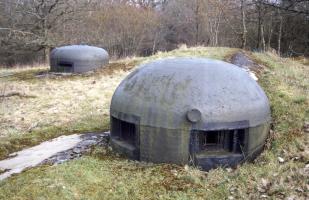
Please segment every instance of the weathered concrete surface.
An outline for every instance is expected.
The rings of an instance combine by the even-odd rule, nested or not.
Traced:
[[[123,80],[116,90],[112,98],[110,113],[112,117],[134,124],[138,121],[140,126],[157,127],[172,129],[192,129],[192,123],[186,120],[187,112],[193,109],[198,109],[201,113],[201,121],[194,123],[194,130],[206,130],[231,129],[231,123],[249,122],[249,127],[255,127],[270,120],[270,112],[268,99],[261,87],[242,69],[234,65],[222,61],[202,58],[168,58],[154,61],[143,65],[134,71]],[[236,124],[237,128],[241,128]]]
[[[161,59],[142,65],[126,77],[118,87],[113,96],[110,109],[111,121],[111,145],[115,150],[132,158],[155,163],[163,162],[181,164],[188,164],[201,150],[197,143],[198,139],[191,140],[196,137],[195,131],[202,135],[209,131],[244,130],[243,139],[229,139],[226,143],[238,145],[242,143],[241,153],[247,158],[256,153],[265,142],[268,132],[271,118],[268,98],[256,81],[252,79],[244,69],[229,63],[217,60],[191,57],[182,58]],[[221,157],[217,162],[212,161],[214,167],[219,163],[225,164]],[[130,126],[130,131],[125,130]],[[220,141],[215,143],[224,143]]]
[[[4,160],[0,161],[0,168],[3,173],[0,176],[0,180],[7,178],[14,174],[20,173],[26,169],[37,166],[41,164],[59,164],[64,162],[70,160],[81,157],[85,152],[89,151],[92,146],[100,144],[107,144],[107,142],[109,135],[108,133],[86,133],[88,134],[77,135],[77,134],[66,136],[62,136],[46,142],[44,142],[39,145],[11,154],[11,158]]]
[[[28,168],[33,167],[39,164],[44,160],[61,151],[64,151],[68,149],[72,148],[78,144],[81,140],[80,135],[74,135],[66,136],[62,136],[58,138],[54,139],[50,141],[44,142],[37,146],[17,152],[12,155],[16,155],[15,157],[0,161],[0,168],[7,170],[6,172],[0,175],[0,181],[14,174],[19,173]]]

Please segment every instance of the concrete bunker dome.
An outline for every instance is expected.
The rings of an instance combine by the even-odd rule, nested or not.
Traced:
[[[101,48],[92,46],[84,45],[72,45],[66,46],[56,48],[52,50],[50,57],[50,66],[52,72],[59,72],[78,73],[82,73],[96,69],[104,66],[108,63],[109,59],[109,55],[108,55],[107,51]]]
[[[218,166],[233,166],[244,160],[254,158],[262,149],[268,134],[271,117],[268,99],[259,85],[242,69],[236,66],[222,61],[200,58],[169,58],[151,62],[140,67],[125,78],[116,90],[113,96],[110,109],[111,121],[111,143],[114,149],[134,159],[158,163],[163,162],[181,164],[192,162],[206,170]]]

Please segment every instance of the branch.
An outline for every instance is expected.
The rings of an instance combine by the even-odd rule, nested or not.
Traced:
[[[50,7],[48,13],[51,13],[54,8],[56,7],[59,2],[59,0],[56,0]]]
[[[0,26],[0,32],[2,30],[6,31],[10,31],[16,33],[18,33],[24,35],[33,35],[37,37],[39,36],[31,32],[18,30],[10,28],[1,28]]]
[[[6,94],[0,95],[0,98],[2,98],[16,96],[23,98],[36,98],[36,96],[23,94],[19,92],[11,92]]]
[[[266,6],[273,7],[278,9],[283,10],[290,12],[296,13],[298,14],[302,14],[309,15],[309,12],[305,11],[301,11],[293,9],[290,9],[291,6],[288,7],[284,7],[270,3],[265,2],[261,1],[260,3]],[[298,2],[302,2],[304,1],[300,1]]]

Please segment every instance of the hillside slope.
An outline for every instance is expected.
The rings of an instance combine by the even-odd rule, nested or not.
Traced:
[[[251,58],[265,67],[259,81],[270,99],[273,119],[273,127],[265,150],[254,163],[247,163],[240,166],[236,169],[218,169],[207,172],[202,172],[193,167],[169,165],[165,164],[159,165],[129,161],[111,153],[108,149],[94,149],[91,154],[80,159],[55,166],[45,166],[29,170],[0,183],[0,199],[152,199],[238,199],[277,198],[304,199],[308,198],[309,186],[309,144],[308,135],[303,128],[304,124],[309,121],[308,83],[309,77],[309,67],[291,59],[284,59],[269,53],[253,53],[247,52]],[[108,109],[112,93],[121,80],[129,73],[136,64],[158,58],[172,56],[199,56],[226,60],[238,49],[220,48],[183,48],[167,53],[162,53],[146,58],[134,58],[130,60],[123,60],[111,64],[108,70],[103,70],[98,74],[85,76],[36,78],[35,74],[39,72],[44,73],[48,69],[0,70],[0,74],[13,74],[2,78],[4,83],[1,89],[7,94],[13,91],[25,91],[24,95],[32,98],[14,96],[1,99],[1,128],[2,132],[0,147],[1,156],[5,157],[8,153],[24,147],[33,145],[61,134],[69,134],[77,132],[103,130],[108,128]]]

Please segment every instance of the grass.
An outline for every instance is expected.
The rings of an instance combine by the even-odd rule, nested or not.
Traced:
[[[273,128],[265,150],[254,163],[246,163],[233,170],[220,168],[206,172],[202,172],[193,167],[162,164],[154,164],[130,161],[113,154],[107,149],[96,148],[91,154],[80,159],[55,166],[43,166],[29,170],[0,183],[0,199],[258,199],[262,198],[269,199],[308,199],[309,187],[309,146],[308,133],[304,133],[303,128],[304,123],[309,120],[308,92],[309,68],[302,63],[288,59],[284,59],[270,53],[251,53],[252,59],[265,66],[265,70],[259,81],[270,99],[273,121]],[[146,62],[153,59],[169,56],[188,56],[195,55],[225,59],[236,50],[224,48],[183,48],[179,50],[158,54],[149,58],[135,58],[140,62]],[[76,120],[76,124],[67,125],[67,130],[63,131],[53,130],[47,130],[46,134],[64,132],[68,133],[80,130],[90,130],[95,127],[99,129],[104,127],[99,125],[103,121],[108,122],[108,117],[99,112],[93,120],[94,125],[77,125],[85,120]],[[120,71],[112,74],[95,76],[95,81],[102,79],[116,82],[108,84],[115,85],[127,72]],[[20,133],[20,135],[36,135],[35,131],[41,132],[45,126],[40,126],[32,133]],[[94,76],[79,78],[73,81],[85,81],[93,80]],[[52,91],[58,84],[59,80],[48,80],[56,85],[49,86]],[[92,110],[92,106],[79,108],[85,112]],[[71,85],[70,80],[60,82]],[[79,98],[73,92],[67,94]],[[81,112],[77,110],[74,116],[78,116]],[[279,162],[278,157],[283,158],[284,162]],[[120,78],[105,78],[110,76],[119,77]],[[102,108],[106,104],[101,102]],[[56,96],[62,99],[63,95]],[[104,96],[104,91],[99,95]],[[26,98],[20,101],[28,101]],[[72,127],[78,127],[75,131]],[[43,114],[40,118],[45,119]],[[39,134],[38,138],[44,137]],[[111,100],[106,98],[105,102]],[[59,104],[55,104],[56,109]]]

